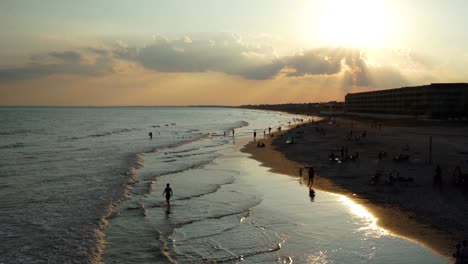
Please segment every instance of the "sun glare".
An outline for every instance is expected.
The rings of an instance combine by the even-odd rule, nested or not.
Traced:
[[[344,205],[348,207],[351,213],[359,217],[359,218],[366,219],[368,222],[368,226],[361,228],[361,230],[365,229],[372,230],[374,235],[381,235],[388,234],[387,230],[377,226],[377,218],[373,215],[363,206],[359,204],[347,197],[343,195],[338,195],[340,200]]]
[[[319,36],[320,40],[326,44],[333,45],[338,45],[364,47],[375,47],[383,44],[389,36],[390,26],[390,22],[388,16],[388,10],[383,0],[331,0],[325,2],[321,8],[317,23]]]

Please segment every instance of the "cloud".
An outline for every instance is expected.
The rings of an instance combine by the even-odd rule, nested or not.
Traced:
[[[342,78],[342,86],[344,90],[358,86],[365,87],[388,88],[408,84],[407,78],[402,72],[409,73],[413,69],[426,72],[434,63],[431,59],[415,52],[386,50],[374,51],[367,51],[355,48],[337,47],[326,47],[307,49],[291,54],[279,56],[275,48],[267,43],[264,37],[260,38],[228,33],[204,34],[171,39],[161,35],[154,35],[152,42],[140,47],[132,46],[120,40],[109,46],[89,47],[65,51],[57,51],[31,56],[30,63],[18,67],[0,68],[0,81],[37,78],[55,74],[65,74],[91,76],[101,76],[124,71],[136,66],[140,66],[151,71],[165,73],[203,73],[212,72],[235,76],[248,80],[269,80],[277,78],[293,78],[337,76]]]
[[[113,72],[113,65],[112,58],[107,55],[101,50],[97,50],[88,49],[89,52],[84,54],[78,51],[48,52],[50,53],[31,56],[31,60],[28,64],[17,67],[0,68],[0,81],[16,81],[20,80],[45,77],[50,75],[57,74],[88,75],[86,76],[101,76]]]
[[[343,62],[346,69],[357,73],[357,69],[363,70],[365,66],[364,60],[359,57],[359,51],[353,49],[339,48],[325,48],[309,49],[293,55],[280,57],[276,55],[276,50],[272,46],[255,44],[243,39],[239,34],[217,34],[208,39],[199,39],[187,37],[171,40],[163,36],[157,35],[153,37],[154,41],[140,49],[131,51],[126,47],[119,50],[116,55],[124,59],[134,60],[146,68],[160,72],[220,72],[230,75],[234,75],[253,80],[266,80],[276,78],[281,71],[287,69],[285,77],[299,77],[309,75],[331,75],[340,73],[343,69]]]
[[[186,37],[179,39],[170,40],[162,36],[155,36],[153,42],[139,50],[134,59],[146,68],[161,72],[222,72],[231,75],[237,75],[249,79],[269,79],[276,75],[282,67],[276,60],[271,47],[259,46],[254,46],[243,43],[241,36],[234,34],[220,34],[215,35],[208,39],[198,39]],[[120,56],[125,55],[124,59],[131,57],[126,54],[119,54]]]
[[[49,56],[57,58],[61,60],[66,63],[70,63],[74,64],[79,63],[81,58],[81,54],[75,51],[65,51],[63,52],[52,52],[48,53]]]
[[[327,51],[325,52],[322,50],[309,50],[302,54],[289,57],[284,60],[284,66],[293,69],[294,71],[287,74],[287,76],[294,76],[317,75],[327,75],[339,73],[341,70],[341,62],[342,58],[337,58],[334,54]]]
[[[111,51],[107,48],[99,47],[88,47],[84,48],[84,51],[99,55],[100,56],[107,57],[111,55]]]

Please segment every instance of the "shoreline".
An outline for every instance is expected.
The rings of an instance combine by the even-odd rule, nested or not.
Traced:
[[[424,152],[425,142],[420,135],[438,135],[434,142],[434,147],[441,147],[441,137],[447,137],[451,140],[458,135],[468,135],[467,128],[456,128],[454,132],[452,128],[402,127],[370,128],[367,123],[339,118],[333,125],[323,121],[318,125],[306,123],[271,137],[258,140],[266,144],[264,148],[257,148],[253,140],[244,146],[240,151],[251,154],[251,158],[261,162],[263,166],[269,167],[271,171],[299,178],[298,169],[307,166],[314,166],[316,173],[313,188],[321,190],[341,194],[366,207],[377,219],[377,225],[394,235],[403,237],[421,244],[443,256],[450,256],[456,243],[467,237],[468,225],[463,221],[467,198],[459,195],[459,191],[450,185],[451,167],[457,164],[456,153],[448,155],[433,154],[433,159],[444,167],[444,190],[440,193],[432,190],[433,165],[424,163]],[[386,186],[383,182],[375,186],[368,185],[368,177],[380,166],[384,167],[386,172],[396,168],[402,176],[414,178],[414,183],[397,183],[393,186]],[[328,159],[328,154],[342,144],[354,150],[359,150],[359,160],[332,164]],[[407,164],[395,164],[389,157],[397,156],[395,148],[399,148],[402,140],[411,142],[411,157]],[[345,136],[349,129],[357,131],[367,130],[368,137],[361,142],[348,141]],[[377,149],[385,149],[390,156],[379,162],[376,157]],[[297,140],[296,144],[285,144],[287,136],[294,136]],[[326,135],[321,135],[315,131],[318,126],[327,131]],[[302,178],[303,182],[309,177],[305,169]],[[467,141],[463,136],[457,139]],[[462,147],[468,147],[466,142]]]

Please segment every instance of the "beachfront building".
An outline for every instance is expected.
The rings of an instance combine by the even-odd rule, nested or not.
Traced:
[[[345,110],[347,114],[374,116],[403,117],[418,117],[422,116],[436,118],[455,118],[468,117],[468,83],[433,83],[429,85],[382,90],[347,94],[345,97]]]

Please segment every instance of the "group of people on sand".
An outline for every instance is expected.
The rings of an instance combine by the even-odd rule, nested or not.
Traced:
[[[349,151],[347,146],[343,146],[339,148],[340,154],[341,155],[336,155],[334,152],[330,153],[329,158],[330,161],[336,161],[341,162],[349,160],[353,161],[359,158],[359,152],[357,152],[357,151],[352,154],[349,154]]]
[[[351,130],[347,133],[346,138],[349,141],[354,141],[352,140],[359,141],[362,139],[365,139],[367,136],[367,132],[365,129],[360,135],[356,135],[356,133],[355,132],[353,137],[353,130]]]
[[[458,165],[455,169],[453,174],[454,180],[453,184],[457,187],[461,188],[463,193],[466,194],[468,190],[468,175],[461,172],[461,168]],[[440,165],[436,165],[435,173],[433,177],[433,189],[442,192],[443,186],[442,169]]]
[[[325,129],[320,127],[316,127],[315,130],[315,131],[323,136],[327,135],[326,134],[326,130]]]
[[[464,240],[460,243],[456,244],[456,248],[454,253],[452,255],[455,259],[455,264],[467,264],[468,262],[468,249],[467,240]]]

